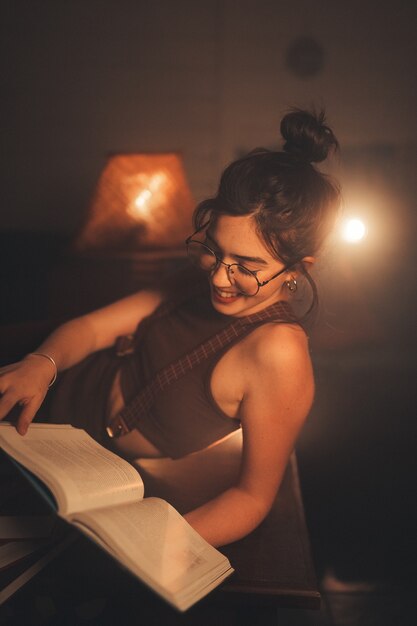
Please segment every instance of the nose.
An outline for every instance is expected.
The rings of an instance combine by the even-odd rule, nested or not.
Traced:
[[[219,288],[221,287],[230,286],[233,284],[229,274],[229,267],[222,262],[219,262],[215,268],[212,271],[210,275],[211,281],[214,286]]]

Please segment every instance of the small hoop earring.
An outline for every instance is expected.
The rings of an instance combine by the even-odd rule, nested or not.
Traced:
[[[292,276],[287,280],[284,282],[288,289],[291,293],[295,293],[297,290],[297,283],[296,279]]]

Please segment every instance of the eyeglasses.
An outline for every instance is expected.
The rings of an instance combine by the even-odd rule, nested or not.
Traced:
[[[238,263],[226,264],[208,245],[193,238],[209,224],[206,224],[185,240],[187,251],[190,260],[194,265],[205,271],[210,273],[215,271],[221,263],[226,268],[229,281],[237,288],[242,295],[251,296],[257,295],[259,289],[288,270],[288,266],[286,266],[266,281],[260,282],[257,277],[256,272],[249,269]]]

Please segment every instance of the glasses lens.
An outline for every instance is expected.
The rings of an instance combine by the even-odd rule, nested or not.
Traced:
[[[190,241],[187,245],[188,256],[191,262],[202,270],[210,272],[215,269],[218,263],[218,259],[212,250],[204,244],[196,241]],[[250,296],[256,295],[259,289],[258,283],[254,275],[244,267],[238,264],[232,264],[228,269],[228,274],[229,278],[239,291],[242,294]]]
[[[243,294],[250,296],[256,295],[259,289],[259,286],[254,274],[252,273],[244,267],[238,264],[234,264],[230,266],[229,272],[229,276],[232,280],[239,291]]]
[[[192,263],[205,271],[211,271],[216,265],[217,261],[216,257],[212,251],[202,243],[192,241],[187,244],[187,248],[188,256]]]

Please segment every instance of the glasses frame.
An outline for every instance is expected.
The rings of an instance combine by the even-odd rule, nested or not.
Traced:
[[[267,280],[260,282],[256,274],[256,272],[247,268],[243,264],[235,263],[229,264],[225,262],[217,255],[215,251],[205,244],[197,240],[193,239],[195,235],[204,230],[209,224],[209,222],[207,222],[186,239],[185,243],[187,247],[187,252],[190,243],[196,243],[205,248],[216,258],[216,262],[212,269],[206,270],[210,273],[216,270],[219,266],[220,263],[226,267],[228,279],[230,280],[230,271],[233,266],[241,267],[246,272],[250,274],[255,278],[257,285],[257,289],[255,293],[250,295],[243,292],[240,292],[248,297],[253,297],[257,295],[260,288],[264,286],[290,269],[295,264],[287,265]],[[231,282],[234,284],[232,279]],[[233,280],[233,273],[232,278]]]

